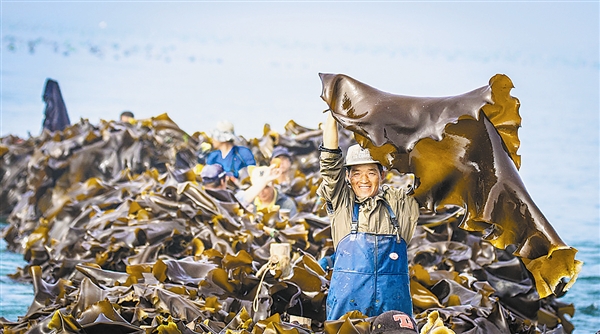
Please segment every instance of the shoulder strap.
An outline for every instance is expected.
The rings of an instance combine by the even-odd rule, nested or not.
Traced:
[[[391,223],[394,227],[395,228],[399,228],[398,220],[397,217],[393,211],[387,200],[386,200],[382,198],[382,202],[383,204],[387,209],[389,213],[391,221]]]
[[[382,197],[382,203],[387,209],[390,216],[391,223],[394,229],[394,234],[398,235],[397,236],[399,242],[400,239],[399,233],[399,227],[398,220],[396,215],[387,201]],[[354,202],[353,210],[352,214],[351,233],[357,233],[358,227],[358,219],[360,203]]]
[[[392,225],[397,238],[397,242],[401,242],[401,238],[399,232],[399,226],[397,217],[393,211],[391,207],[385,198],[382,198],[383,205],[386,207],[389,213]]]
[[[360,203],[354,202],[353,210],[352,215],[351,229],[351,233],[357,233],[358,227],[358,219]]]

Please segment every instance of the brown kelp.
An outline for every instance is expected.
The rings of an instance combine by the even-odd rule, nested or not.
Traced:
[[[425,98],[396,95],[380,91],[345,75],[321,74],[323,86],[322,97],[332,111],[335,118],[345,127],[359,134],[359,142],[372,150],[379,161],[402,172],[413,173],[420,179],[420,185],[414,193],[418,201],[432,211],[447,205],[457,205],[466,208],[466,216],[460,227],[468,230],[485,232],[485,239],[500,249],[516,244],[515,254],[520,257],[534,276],[538,292],[543,298],[553,293],[560,295],[574,283],[582,265],[575,257],[576,250],[564,243],[532,200],[519,176],[520,158],[516,153],[519,146],[517,131],[520,126],[519,101],[509,94],[514,85],[506,75],[495,75],[486,86],[458,96]]]
[[[266,164],[275,145],[286,146],[295,156],[295,179],[290,190],[298,205],[299,214],[288,219],[275,212],[250,213],[226,197],[214,197],[204,189],[194,169],[202,144],[209,141],[202,131],[189,136],[165,115],[133,123],[103,122],[97,126],[83,120],[59,132],[43,132],[41,136],[25,140],[11,136],[2,138],[0,149],[1,197],[7,205],[1,209],[9,224],[2,232],[9,249],[23,253],[28,264],[11,275],[13,279],[32,282],[34,290],[34,299],[26,314],[13,322],[0,317],[3,333],[103,333],[112,331],[130,333],[369,333],[372,319],[354,311],[337,320],[325,322],[324,307],[330,276],[316,261],[333,250],[326,211],[314,193],[320,181],[317,146],[321,138],[321,130],[302,127],[291,120],[280,134],[266,125],[262,137],[240,142],[251,148],[260,164]],[[477,231],[468,232],[458,227],[468,213],[463,207],[448,205],[430,211],[424,204],[415,236],[409,247],[411,263],[411,290],[419,328],[448,327],[459,333],[535,333],[544,329],[546,333],[572,332],[568,317],[573,315],[573,306],[561,304],[555,296],[540,298],[532,277],[510,246],[503,249],[496,248]],[[291,244],[291,270],[284,272],[270,253],[270,246],[277,243]],[[353,140],[351,132],[342,131],[340,144],[346,148]],[[390,171],[386,182],[393,184],[402,180],[398,171]],[[247,186],[248,180],[228,186]]]

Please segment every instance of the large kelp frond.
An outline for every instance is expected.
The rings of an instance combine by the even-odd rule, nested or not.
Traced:
[[[511,244],[517,247],[515,254],[523,259],[534,276],[540,296],[545,297],[554,292],[560,294],[574,282],[582,264],[574,258],[577,251],[563,242],[530,197],[518,173],[520,158],[516,153],[519,145],[517,130],[520,125],[519,102],[509,94],[514,85],[506,75],[496,75],[490,80],[490,84],[465,94],[441,98],[424,98],[395,95],[377,90],[344,75],[321,74],[323,85],[323,98],[340,124],[356,133],[357,141],[372,151],[375,158],[385,165],[403,172],[413,172],[421,182],[414,195],[421,205],[431,210],[440,210],[451,204],[466,208],[466,217],[460,226],[466,230],[483,232],[485,237],[497,248],[504,249]],[[569,285],[561,284],[562,278],[567,278]]]
[[[446,125],[457,122],[460,118],[468,117],[477,119],[481,107],[487,103],[491,103],[491,88],[487,85],[462,95],[446,97],[431,97],[423,98],[391,94],[376,89],[345,75],[339,74],[320,74],[323,85],[322,98],[329,106],[338,122],[344,127],[366,137],[378,147],[391,142],[399,152],[406,152],[411,150],[418,141],[424,138],[442,139]]]

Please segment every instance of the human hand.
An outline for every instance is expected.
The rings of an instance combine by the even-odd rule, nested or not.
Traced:
[[[269,166],[262,166],[253,168],[251,175],[251,183],[254,185],[263,184],[267,184],[272,181],[276,179],[280,176],[282,172],[280,168],[279,168],[274,165]]]

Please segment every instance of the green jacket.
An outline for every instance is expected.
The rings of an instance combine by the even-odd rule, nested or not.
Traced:
[[[384,185],[376,196],[357,201],[361,204],[359,211],[358,231],[376,234],[393,234],[394,230],[391,224],[389,213],[382,201],[384,199],[388,202],[398,219],[399,226],[399,234],[408,244],[412,237],[417,224],[419,213],[419,206],[414,198],[406,194],[406,190]],[[320,155],[320,171],[323,180],[316,193],[332,206],[328,206],[328,212],[331,223],[331,232],[335,248],[343,237],[351,232],[352,211],[356,197],[350,186],[345,180],[345,169],[343,162],[342,154],[322,151]]]

